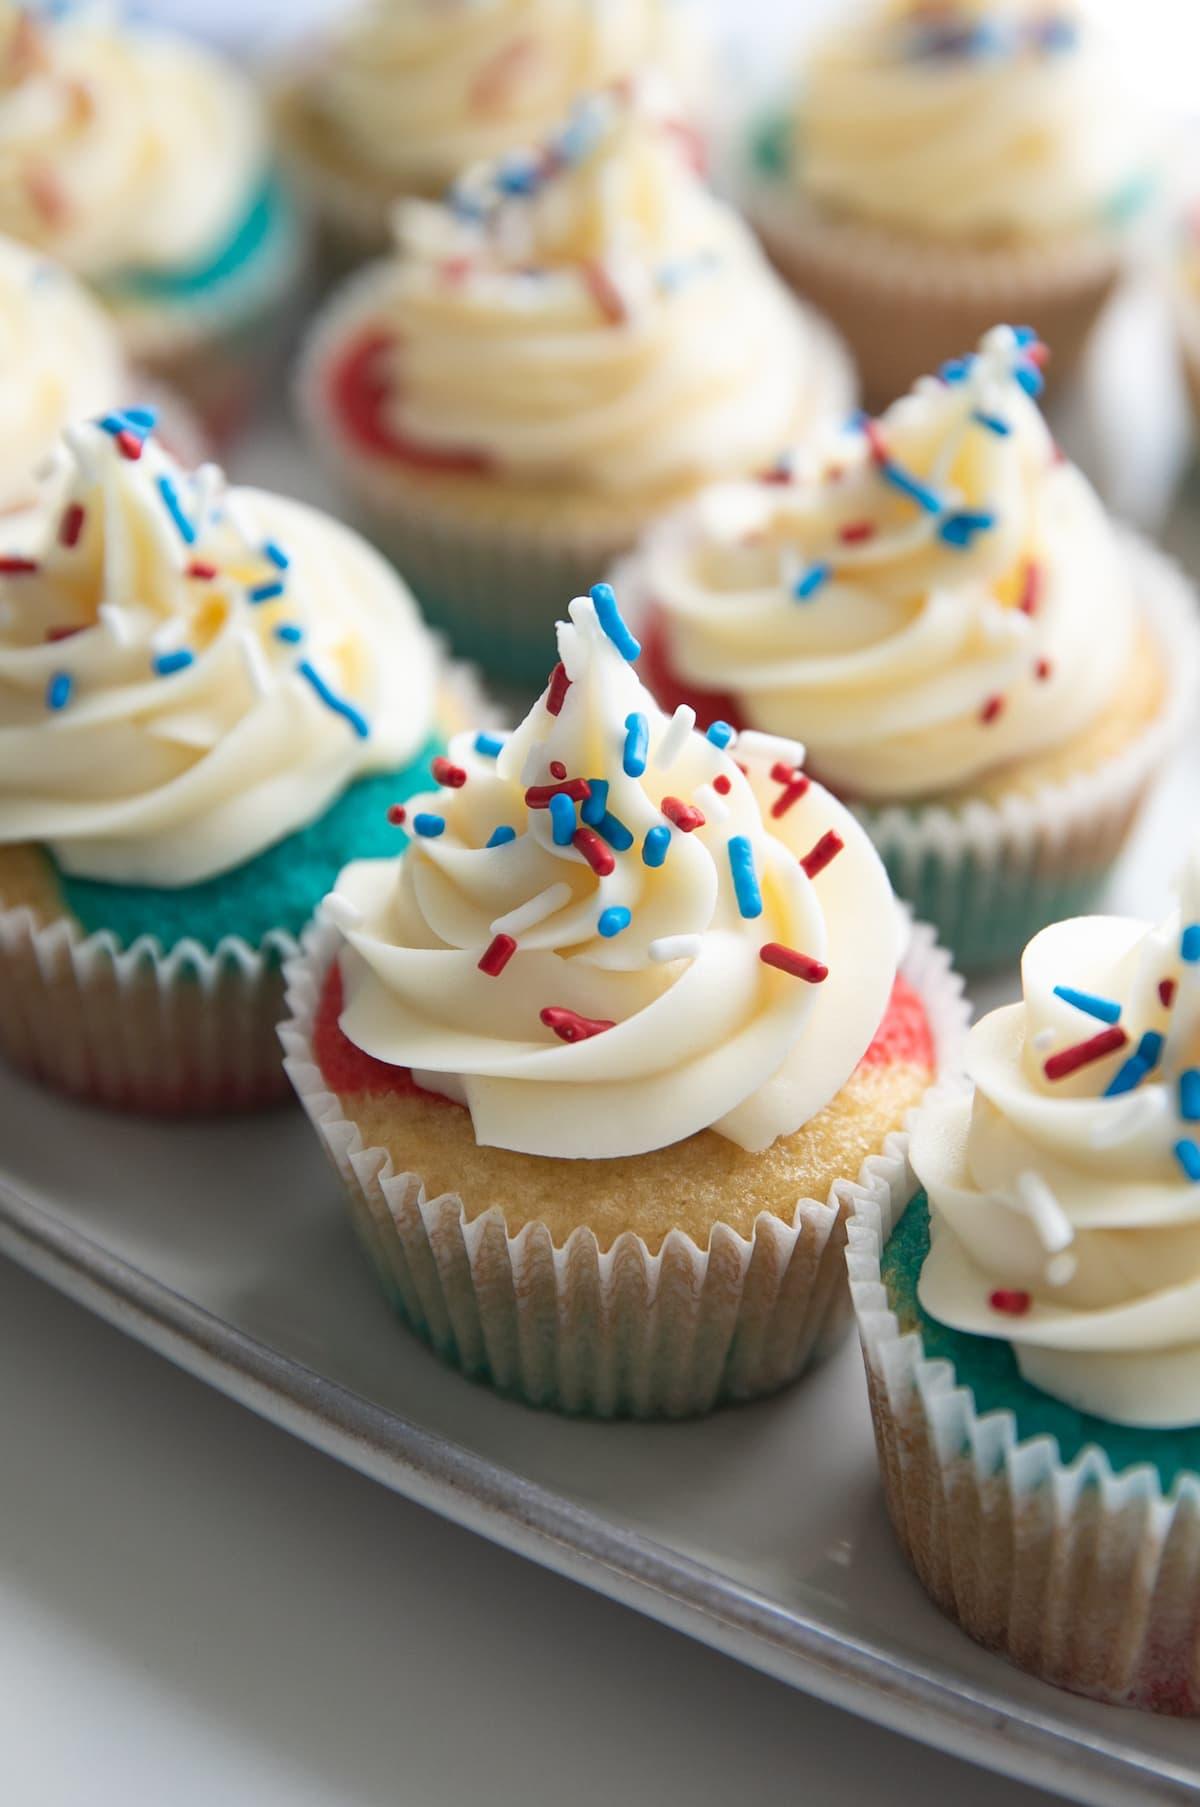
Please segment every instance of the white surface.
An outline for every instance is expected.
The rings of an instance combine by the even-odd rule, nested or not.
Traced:
[[[4,1448],[0,1550],[0,1795],[8,1807],[483,1807],[723,1807],[749,1789],[759,1807],[971,1802],[973,1807],[1048,1807],[1055,1797],[978,1772],[816,1703],[436,1519],[258,1421],[6,1264],[0,1264],[0,1434]]]

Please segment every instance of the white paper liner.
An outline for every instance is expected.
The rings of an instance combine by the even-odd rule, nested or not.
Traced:
[[[297,939],[285,931],[272,931],[254,948],[239,936],[224,936],[211,950],[186,937],[165,951],[157,938],[144,934],[125,948],[110,930],[86,933],[68,916],[40,926],[32,908],[0,908],[0,1054],[19,1070],[61,1091],[117,1109],[169,1115],[213,1114],[254,1109],[287,1099],[291,1091],[280,1057],[277,1027],[284,1010],[283,963],[300,951]],[[498,726],[497,712],[486,702],[472,668],[449,663],[440,669],[440,690],[466,721]]]
[[[556,1249],[546,1227],[533,1222],[511,1236],[498,1206],[469,1222],[458,1195],[427,1196],[420,1174],[396,1171],[384,1149],[367,1147],[314,1063],[312,1027],[323,981],[341,940],[335,928],[322,922],[309,931],[302,956],[286,968],[290,1019],[281,1028],[288,1074],[342,1180],[355,1229],[393,1309],[447,1360],[532,1404],[599,1416],[684,1417],[777,1390],[830,1352],[841,1339],[850,1317],[844,1275],[845,1223],[856,1200],[870,1201],[890,1217],[913,1191],[906,1131],[892,1132],[855,1179],[837,1181],[826,1200],[800,1199],[791,1223],[763,1212],[748,1238],[718,1223],[706,1251],[681,1231],[670,1232],[657,1255],[632,1231],[601,1252],[593,1231],[581,1225]],[[968,1022],[961,982],[929,929],[916,925],[901,971],[925,1003],[941,1070],[957,1062]]]
[[[1111,1703],[1188,1716],[1200,1715],[1200,1475],[1183,1473],[1165,1495],[1157,1469],[1148,1463],[1115,1474],[1105,1452],[1093,1444],[1065,1465],[1052,1435],[1018,1439],[1015,1413],[1006,1409],[979,1415],[970,1388],[958,1385],[951,1362],[926,1358],[919,1333],[902,1333],[882,1279],[881,1255],[905,1202],[857,1194],[848,1232],[850,1288],[866,1370],[879,1462],[888,1510],[902,1548],[934,1602],[976,1640],[1044,1680]]]

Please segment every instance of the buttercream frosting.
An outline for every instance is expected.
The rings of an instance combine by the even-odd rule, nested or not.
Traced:
[[[393,176],[400,191],[436,192],[466,166],[542,137],[564,117],[577,97],[650,65],[663,68],[686,85],[695,83],[699,59],[678,0],[378,0],[356,9],[321,47],[306,80],[309,104],[364,166]]]
[[[976,355],[947,364],[941,377],[926,379],[877,422],[860,417],[810,456],[785,461],[770,481],[720,488],[679,514],[649,539],[639,564],[641,588],[661,621],[669,668],[694,687],[732,695],[746,724],[805,740],[814,769],[841,794],[881,802],[927,798],[1066,741],[1096,720],[1118,689],[1137,632],[1137,607],[1130,576],[1102,507],[1083,475],[1059,455],[1037,406],[1041,349],[1028,331],[1001,327],[986,335]]]
[[[798,428],[847,403],[847,386],[825,329],[797,306],[767,265],[745,225],[706,189],[690,162],[689,141],[667,96],[651,81],[591,97],[543,146],[467,172],[444,205],[410,201],[399,212],[399,250],[337,301],[322,338],[335,368],[347,345],[381,343],[371,374],[381,393],[375,450],[441,461],[508,480],[642,498],[763,465]]]
[[[46,16],[9,0],[0,0],[0,230],[37,247],[90,277],[102,278],[131,269],[164,269],[193,263],[212,253],[234,230],[266,165],[267,145],[261,107],[246,76],[195,43],[145,26],[119,22],[108,5],[71,6]]]
[[[123,360],[112,326],[96,303],[61,268],[15,242],[0,237],[0,365],[5,377],[0,389],[0,516],[31,503],[36,492],[33,474],[52,451],[67,423],[113,405],[127,389]]]
[[[795,178],[821,205],[907,233],[971,242],[1006,237],[1037,238],[1113,224],[1150,166],[1144,130],[1122,85],[1117,60],[1086,7],[1071,0],[959,0],[932,9],[918,0],[887,0],[855,11],[820,40],[808,64],[797,108]]]
[[[628,658],[636,653],[607,586],[598,586],[559,627],[560,666],[522,725],[508,738],[460,736],[452,745],[441,792],[411,805],[412,842],[403,861],[359,862],[341,874],[330,908],[346,934],[344,1031],[356,1046],[468,1105],[478,1142],[556,1158],[597,1158],[644,1153],[708,1128],[751,1151],[799,1128],[838,1092],[867,1048],[887,1005],[899,955],[899,919],[882,866],[860,827],[834,799],[800,773],[801,748],[766,736],[742,735],[732,755],[724,729],[698,734],[690,710],[665,717],[642,686]]]
[[[40,503],[40,531],[0,561],[0,843],[40,841],[68,874],[126,884],[178,887],[226,872],[316,818],[361,774],[398,768],[426,741],[432,716],[433,651],[411,599],[385,562],[355,534],[307,507],[258,491],[228,488],[215,466],[184,472],[153,437],[151,415],[130,410],[66,432],[62,471]]]
[[[931,1103],[916,1125],[911,1158],[930,1199],[933,1243],[918,1286],[923,1309],[958,1330],[1010,1341],[1024,1377],[1058,1399],[1117,1423],[1174,1428],[1200,1422],[1200,856],[1193,855],[1182,883],[1181,904],[1160,926],[1125,918],[1086,918],[1045,929],[1027,948],[1022,965],[1023,1002],[984,1017],[970,1034],[966,1062],[975,1092]]]

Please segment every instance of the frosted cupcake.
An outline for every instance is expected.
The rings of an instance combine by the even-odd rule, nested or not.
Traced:
[[[295,221],[272,169],[263,111],[246,77],[198,45],[141,24],[119,22],[108,8],[65,8],[46,13],[0,0],[0,230],[52,257],[88,281],[111,309],[127,353],[143,371],[164,375],[185,394],[213,432],[224,432],[244,416],[264,351],[266,325],[277,336],[279,307],[295,283],[300,253]]]
[[[1005,963],[1046,922],[1090,907],[1120,850],[1140,804],[1180,733],[1195,686],[1194,602],[1184,581],[1150,548],[1113,528],[1085,478],[1059,455],[1036,404],[1044,350],[1028,331],[1001,327],[881,417],[861,419],[763,482],[719,489],[659,529],[624,574],[647,620],[649,678],[667,707],[682,699],[714,718],[803,739],[815,774],[854,808],[884,857],[894,885],[968,966]]]
[[[904,1199],[908,1176],[898,1132],[958,1032],[958,989],[926,932],[915,935],[897,977],[902,927],[881,865],[855,820],[798,769],[799,748],[762,735],[698,734],[688,709],[664,716],[630,668],[638,649],[604,585],[559,628],[560,662],[524,723],[510,738],[465,734],[453,742],[441,792],[414,800],[406,857],[350,865],[324,909],[330,921],[289,972],[288,1071],[342,1178],[361,1239],[396,1310],[448,1359],[533,1403],[605,1415],[683,1415],[780,1387],[830,1348],[844,1328],[843,1222],[858,1187],[890,1210]]]
[[[971,1032],[966,1061],[975,1090],[939,1095],[915,1122],[911,1158],[924,1190],[895,1225],[869,1205],[852,1228],[851,1268],[889,1506],[900,1540],[934,1599],[975,1637],[1046,1680],[1107,1700],[1180,1715],[1200,1713],[1200,1526],[1200,865],[1193,857],[1178,911],[1159,927],[1124,918],[1080,918],[1043,931],[1024,954],[1022,1003],[986,1016]]]
[[[463,649],[514,680],[537,681],[555,612],[658,514],[715,477],[756,471],[790,437],[844,411],[851,389],[848,363],[828,328],[790,300],[738,218],[707,191],[695,173],[668,102],[646,87],[592,98],[542,148],[469,172],[443,206],[413,203],[403,214],[397,255],[362,274],[333,303],[316,330],[302,377],[302,403],[315,443],[348,486],[372,535],[393,552],[431,618],[446,626]]]
[[[816,45],[789,114],[758,123],[748,201],[754,219],[779,266],[800,290],[836,319],[855,351],[868,403],[879,406],[918,375],[975,338],[997,317],[1029,319],[1055,348],[1060,373],[1072,364],[1121,272],[1131,224],[1154,184],[1144,131],[1120,82],[1116,60],[1086,8],[1072,0],[961,0],[932,7],[915,0],[875,0],[852,10]]]
[[[653,66],[668,72],[683,92],[693,96],[702,84],[703,56],[679,0],[604,0],[491,0],[467,6],[436,0],[372,0],[349,11],[280,83],[277,108],[282,138],[302,188],[325,226],[331,249],[344,261],[384,250],[392,205],[403,197],[438,199],[464,168],[537,141],[555,129],[579,96]]]
[[[0,560],[0,1050],[20,1068],[60,1088],[118,1107],[179,1112],[255,1106],[286,1092],[275,1034],[282,996],[280,965],[352,847],[385,853],[403,844],[403,797],[424,785],[452,704],[438,701],[435,652],[401,583],[371,549],[335,522],[277,496],[226,488],[215,466],[185,473],[154,440],[147,414],[137,409],[68,431],[60,474],[40,502],[40,534]]]

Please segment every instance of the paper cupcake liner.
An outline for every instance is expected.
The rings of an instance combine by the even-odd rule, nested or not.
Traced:
[[[498,1206],[470,1221],[457,1194],[429,1197],[419,1173],[396,1171],[384,1149],[367,1146],[326,1085],[312,1053],[312,1024],[325,974],[341,942],[335,929],[323,924],[310,931],[302,956],[286,967],[290,1020],[281,1028],[288,1074],[343,1183],[351,1220],[386,1296],[399,1316],[447,1361],[530,1404],[601,1417],[678,1418],[702,1414],[720,1403],[768,1394],[794,1379],[836,1347],[848,1325],[849,1309],[844,1271],[845,1225],[855,1200],[869,1201],[890,1218],[913,1192],[905,1131],[892,1132],[855,1178],[838,1181],[826,1200],[801,1199],[790,1223],[764,1212],[748,1238],[718,1223],[705,1250],[683,1232],[671,1231],[656,1255],[631,1231],[602,1252],[593,1231],[581,1225],[557,1248],[545,1226],[533,1223],[510,1235]],[[901,970],[925,1003],[941,1066],[956,1061],[967,1026],[962,984],[930,930],[918,924]]]
[[[1123,272],[1123,248],[1113,234],[1100,231],[1051,244],[979,250],[904,239],[868,225],[828,219],[795,190],[758,181],[748,185],[743,203],[772,261],[792,287],[835,321],[855,353],[867,407],[879,411],[948,358],[969,351],[989,328],[1001,322],[1034,325],[1053,353],[1050,376],[1056,381],[1071,370]]]
[[[1195,591],[1180,569],[1145,541],[1126,533],[1120,540],[1167,674],[1168,692],[1157,718],[1118,754],[1094,768],[1032,793],[950,807],[855,809],[886,865],[894,887],[922,919],[932,923],[961,966],[969,970],[1010,963],[1046,923],[1089,912],[1099,897],[1141,807],[1190,720],[1196,699],[1198,652]]]
[[[1165,1495],[1156,1469],[1147,1463],[1115,1474],[1104,1450],[1092,1445],[1066,1465],[1051,1435],[1019,1440],[1015,1414],[1007,1409],[979,1415],[971,1389],[959,1385],[951,1362],[927,1358],[918,1332],[902,1333],[882,1280],[881,1253],[904,1207],[858,1197],[848,1231],[850,1287],[864,1358],[879,1461],[888,1510],[901,1546],[933,1601],[973,1638],[1043,1680],[1107,1702],[1178,1715],[1200,1715],[1200,1476],[1185,1472]]]

